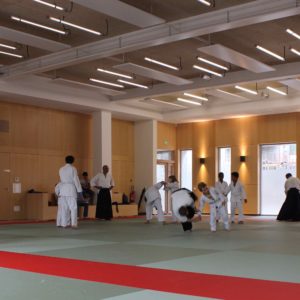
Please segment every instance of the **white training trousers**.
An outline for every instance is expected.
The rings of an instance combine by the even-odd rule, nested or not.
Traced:
[[[243,212],[243,201],[241,200],[237,200],[239,201],[231,201],[231,221],[234,221],[235,213],[236,208],[238,211],[238,222],[243,221],[244,217]]]
[[[147,200],[146,205],[146,217],[147,221],[150,221],[152,218],[153,212],[153,208],[156,207],[157,211],[157,217],[159,222],[163,222],[164,220],[164,215],[161,202],[161,199],[156,199],[155,201],[149,202]]]

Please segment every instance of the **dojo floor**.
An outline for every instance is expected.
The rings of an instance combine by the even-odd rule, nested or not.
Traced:
[[[280,223],[271,218],[248,217],[245,225],[233,225],[231,232],[224,232],[220,226],[217,233],[210,233],[207,220],[195,224],[193,232],[184,233],[179,225],[143,224],[144,219],[126,219],[109,222],[101,221],[82,221],[78,230],[64,229],[57,229],[53,223],[6,225],[0,225],[0,300],[26,299],[35,300],[59,300],[63,299],[82,300],[110,299],[119,300],[153,299],[157,300],[168,299],[176,300],[191,299],[269,299],[269,291],[278,289],[287,293],[287,298],[279,293],[270,299],[300,299],[300,223]],[[114,268],[110,272],[110,265],[100,263],[113,263]],[[194,287],[191,291],[185,288],[190,284]],[[127,265],[136,267],[127,269]],[[232,290],[237,290],[233,297]],[[51,258],[62,258],[57,261]],[[87,261],[98,262],[98,265]],[[249,296],[256,293],[257,297]]]

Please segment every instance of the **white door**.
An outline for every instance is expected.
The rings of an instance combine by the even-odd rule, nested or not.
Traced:
[[[166,168],[165,164],[157,164],[156,169],[156,182],[165,181],[166,179]],[[166,205],[166,193],[164,189],[162,188],[158,191],[160,191],[160,193],[162,201],[162,208],[165,213]]]
[[[296,176],[296,144],[276,144],[274,145],[261,145],[260,170],[260,188],[261,210],[261,214],[266,215],[277,215],[285,199],[284,186],[286,173],[290,173],[294,176]]]
[[[192,157],[192,150],[184,150],[180,151],[180,162],[181,160],[180,169],[180,178],[181,186],[182,188],[186,188],[192,191],[193,189],[193,180]]]

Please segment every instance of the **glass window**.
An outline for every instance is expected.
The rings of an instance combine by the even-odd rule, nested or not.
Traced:
[[[181,163],[180,168],[181,172],[180,176],[181,180],[181,186],[182,188],[186,188],[190,190],[192,190],[193,185],[192,168],[192,150],[182,150],[180,153]]]
[[[172,151],[160,151],[158,152],[157,153],[157,160],[171,160],[173,159],[172,155]]]

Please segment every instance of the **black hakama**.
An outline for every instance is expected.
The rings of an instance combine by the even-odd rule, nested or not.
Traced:
[[[101,188],[98,194],[96,210],[96,218],[98,219],[102,219],[109,220],[113,218],[112,205],[112,203],[110,189],[106,188]]]
[[[184,231],[191,231],[192,229],[192,222],[189,221],[181,223]]]
[[[282,206],[277,218],[277,220],[282,221],[300,221],[300,199],[299,190],[295,188],[292,188],[288,190],[286,199]]]

